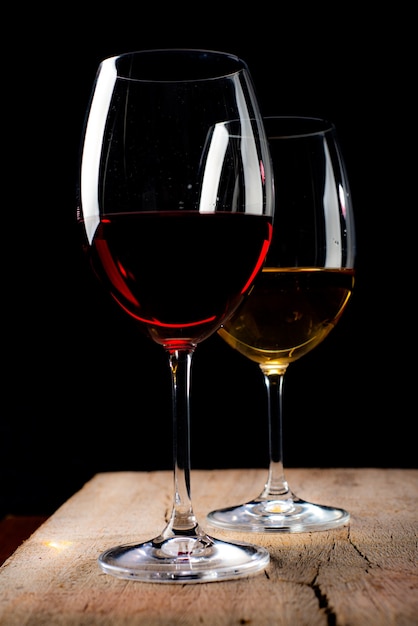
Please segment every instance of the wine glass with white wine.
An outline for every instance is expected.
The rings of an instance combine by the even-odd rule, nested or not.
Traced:
[[[237,310],[221,327],[218,334],[233,348],[258,365],[264,378],[268,402],[269,444],[269,469],[266,483],[258,496],[245,503],[209,512],[208,519],[211,525],[231,530],[262,532],[300,532],[330,529],[348,523],[350,514],[343,509],[304,501],[292,492],[285,477],[282,435],[283,383],[288,366],[322,343],[338,322],[347,306],[354,286],[355,236],[353,212],[345,165],[334,125],[326,120],[303,117],[268,117],[263,120],[268,137],[275,181],[275,205],[273,237],[262,272],[257,278],[252,290]]]
[[[173,503],[163,531],[148,541],[107,548],[97,559],[103,572],[122,578],[164,583],[198,583],[248,576],[265,568],[269,561],[268,550],[251,544],[223,541],[208,535],[197,520],[192,507],[190,480],[190,406],[192,357],[197,346],[216,331],[241,303],[263,263],[272,235],[273,186],[267,140],[247,64],[232,54],[205,50],[165,49],[139,51],[105,59],[99,66],[82,139],[78,215],[85,250],[93,271],[117,304],[159,348],[165,351],[171,371],[173,419]],[[128,418],[121,430],[122,415],[114,423],[110,422],[109,445],[102,453],[111,460],[113,447],[120,446],[131,459],[137,444],[129,438]],[[159,447],[157,438],[147,445]],[[148,513],[144,502],[143,515]]]

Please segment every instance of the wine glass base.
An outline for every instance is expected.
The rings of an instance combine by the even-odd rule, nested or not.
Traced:
[[[244,577],[255,573],[267,566],[270,558],[269,553],[266,549],[248,543],[230,543],[207,536],[175,536],[163,539],[159,538],[143,543],[118,546],[102,553],[97,561],[104,572],[123,579],[133,579],[148,582],[173,583],[193,583],[217,581]]]
[[[212,511],[207,516],[208,523],[213,526],[225,529],[246,532],[273,532],[294,533],[316,531],[333,529],[348,523],[350,518],[349,513],[343,509],[315,504],[302,500],[294,495],[290,498],[288,494],[283,500],[278,497],[270,499],[259,498],[241,505]]]

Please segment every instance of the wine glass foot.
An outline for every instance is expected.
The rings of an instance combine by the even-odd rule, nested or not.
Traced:
[[[140,580],[145,582],[182,583],[214,582],[248,576],[259,571],[267,566],[270,558],[269,553],[265,548],[246,543],[230,543],[205,535],[179,536],[165,538],[160,537],[144,543],[124,545],[109,549],[101,554],[98,560],[99,565],[104,572],[119,578]]]
[[[229,530],[245,532],[275,532],[292,533],[316,531],[333,529],[348,523],[350,518],[349,513],[343,509],[311,503],[303,500],[292,494],[285,497],[259,498],[241,505],[212,511],[207,516],[207,522],[213,526]]]

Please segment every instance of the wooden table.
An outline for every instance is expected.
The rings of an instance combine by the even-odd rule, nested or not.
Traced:
[[[171,472],[126,472],[98,474],[42,524],[0,567],[0,626],[153,626],[168,625],[197,626],[418,626],[418,570],[417,566],[418,508],[418,470],[376,469],[287,469],[287,478],[294,491],[303,498],[348,509],[352,515],[350,524],[335,530],[295,534],[252,534],[213,532],[218,536],[250,541],[268,547],[272,559],[266,570],[250,577],[230,581],[180,585],[148,583],[118,579],[100,571],[96,558],[104,549],[120,543],[149,539],[162,529],[170,511],[173,485]],[[258,494],[266,478],[266,470],[193,470],[192,475],[192,493],[195,512],[202,524],[209,509],[243,501]]]

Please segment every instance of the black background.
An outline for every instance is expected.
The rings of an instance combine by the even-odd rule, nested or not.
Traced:
[[[344,317],[323,344],[289,368],[285,386],[284,461],[286,467],[416,467],[414,349],[416,322],[414,255],[416,248],[416,176],[408,165],[416,152],[415,109],[412,117],[413,55],[407,48],[410,16],[320,11],[296,5],[292,11],[279,4],[272,13],[261,3],[244,8],[210,5],[185,9],[118,5],[89,14],[75,5],[56,14],[25,11],[23,28],[12,21],[13,47],[3,53],[3,207],[3,339],[2,408],[0,420],[0,513],[50,513],[98,471],[171,469],[172,465],[169,372],[164,352],[145,338],[97,285],[81,257],[75,224],[75,188],[79,143],[85,112],[97,68],[102,58],[136,49],[190,47],[224,50],[246,59],[264,115],[297,114],[327,117],[336,124],[347,165],[356,216],[358,246],[356,290]],[[198,347],[193,365],[192,468],[268,467],[267,431],[264,383],[259,369],[214,336]]]

